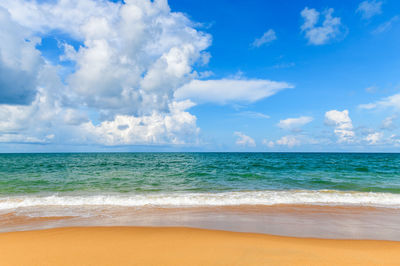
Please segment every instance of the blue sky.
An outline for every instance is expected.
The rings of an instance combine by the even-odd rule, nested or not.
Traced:
[[[400,2],[392,0],[374,1],[191,1],[187,0],[155,1],[142,0],[119,2],[86,0],[80,1],[0,1],[1,37],[6,40],[0,47],[0,152],[59,151],[361,151],[398,151],[400,143],[399,115],[400,103]]]

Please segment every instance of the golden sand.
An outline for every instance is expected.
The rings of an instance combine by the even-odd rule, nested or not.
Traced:
[[[7,265],[400,265],[400,242],[367,240],[333,240],[284,237],[259,234],[230,232],[199,229],[181,228],[123,227],[73,227],[46,230],[0,233],[0,265]]]

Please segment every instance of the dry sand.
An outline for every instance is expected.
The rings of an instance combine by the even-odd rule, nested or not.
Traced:
[[[337,240],[315,239],[284,237],[259,234],[230,232],[188,228],[118,227],[73,227],[46,230],[0,233],[0,265],[400,265],[400,242],[367,240]]]

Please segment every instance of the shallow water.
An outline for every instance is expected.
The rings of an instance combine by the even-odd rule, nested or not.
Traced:
[[[373,238],[400,239],[396,232],[400,231],[400,168],[400,154],[278,153],[78,153],[74,154],[0,154],[0,231],[71,225],[171,225],[190,226],[241,231],[250,231],[288,235],[305,236]],[[304,206],[316,208],[318,214],[324,213],[320,207],[342,210],[340,206],[365,210],[361,216],[351,212],[335,213],[323,216],[305,212]],[[231,211],[242,206],[247,209],[276,207],[279,212],[261,211]],[[282,204],[293,206],[303,206],[300,211],[288,213],[283,211]],[[294,229],[300,226],[301,230]]]

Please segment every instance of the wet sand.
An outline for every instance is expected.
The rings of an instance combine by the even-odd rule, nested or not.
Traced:
[[[367,240],[335,240],[300,238],[284,237],[261,234],[244,233],[198,229],[157,227],[75,227],[33,231],[0,233],[0,260],[2,265],[264,265],[268,264],[273,265],[400,265],[400,242]]]
[[[338,239],[357,239],[390,240],[400,241],[400,210],[396,209],[350,206],[327,206],[293,205],[257,206],[241,205],[237,206],[171,208],[141,207],[143,208],[101,206],[86,208],[82,206],[77,209],[69,209],[65,207],[48,207],[44,209],[27,208],[26,210],[19,209],[11,213],[0,214],[0,232],[44,229],[60,227],[83,226],[121,226],[188,227],[241,232],[248,232],[287,236]]]

